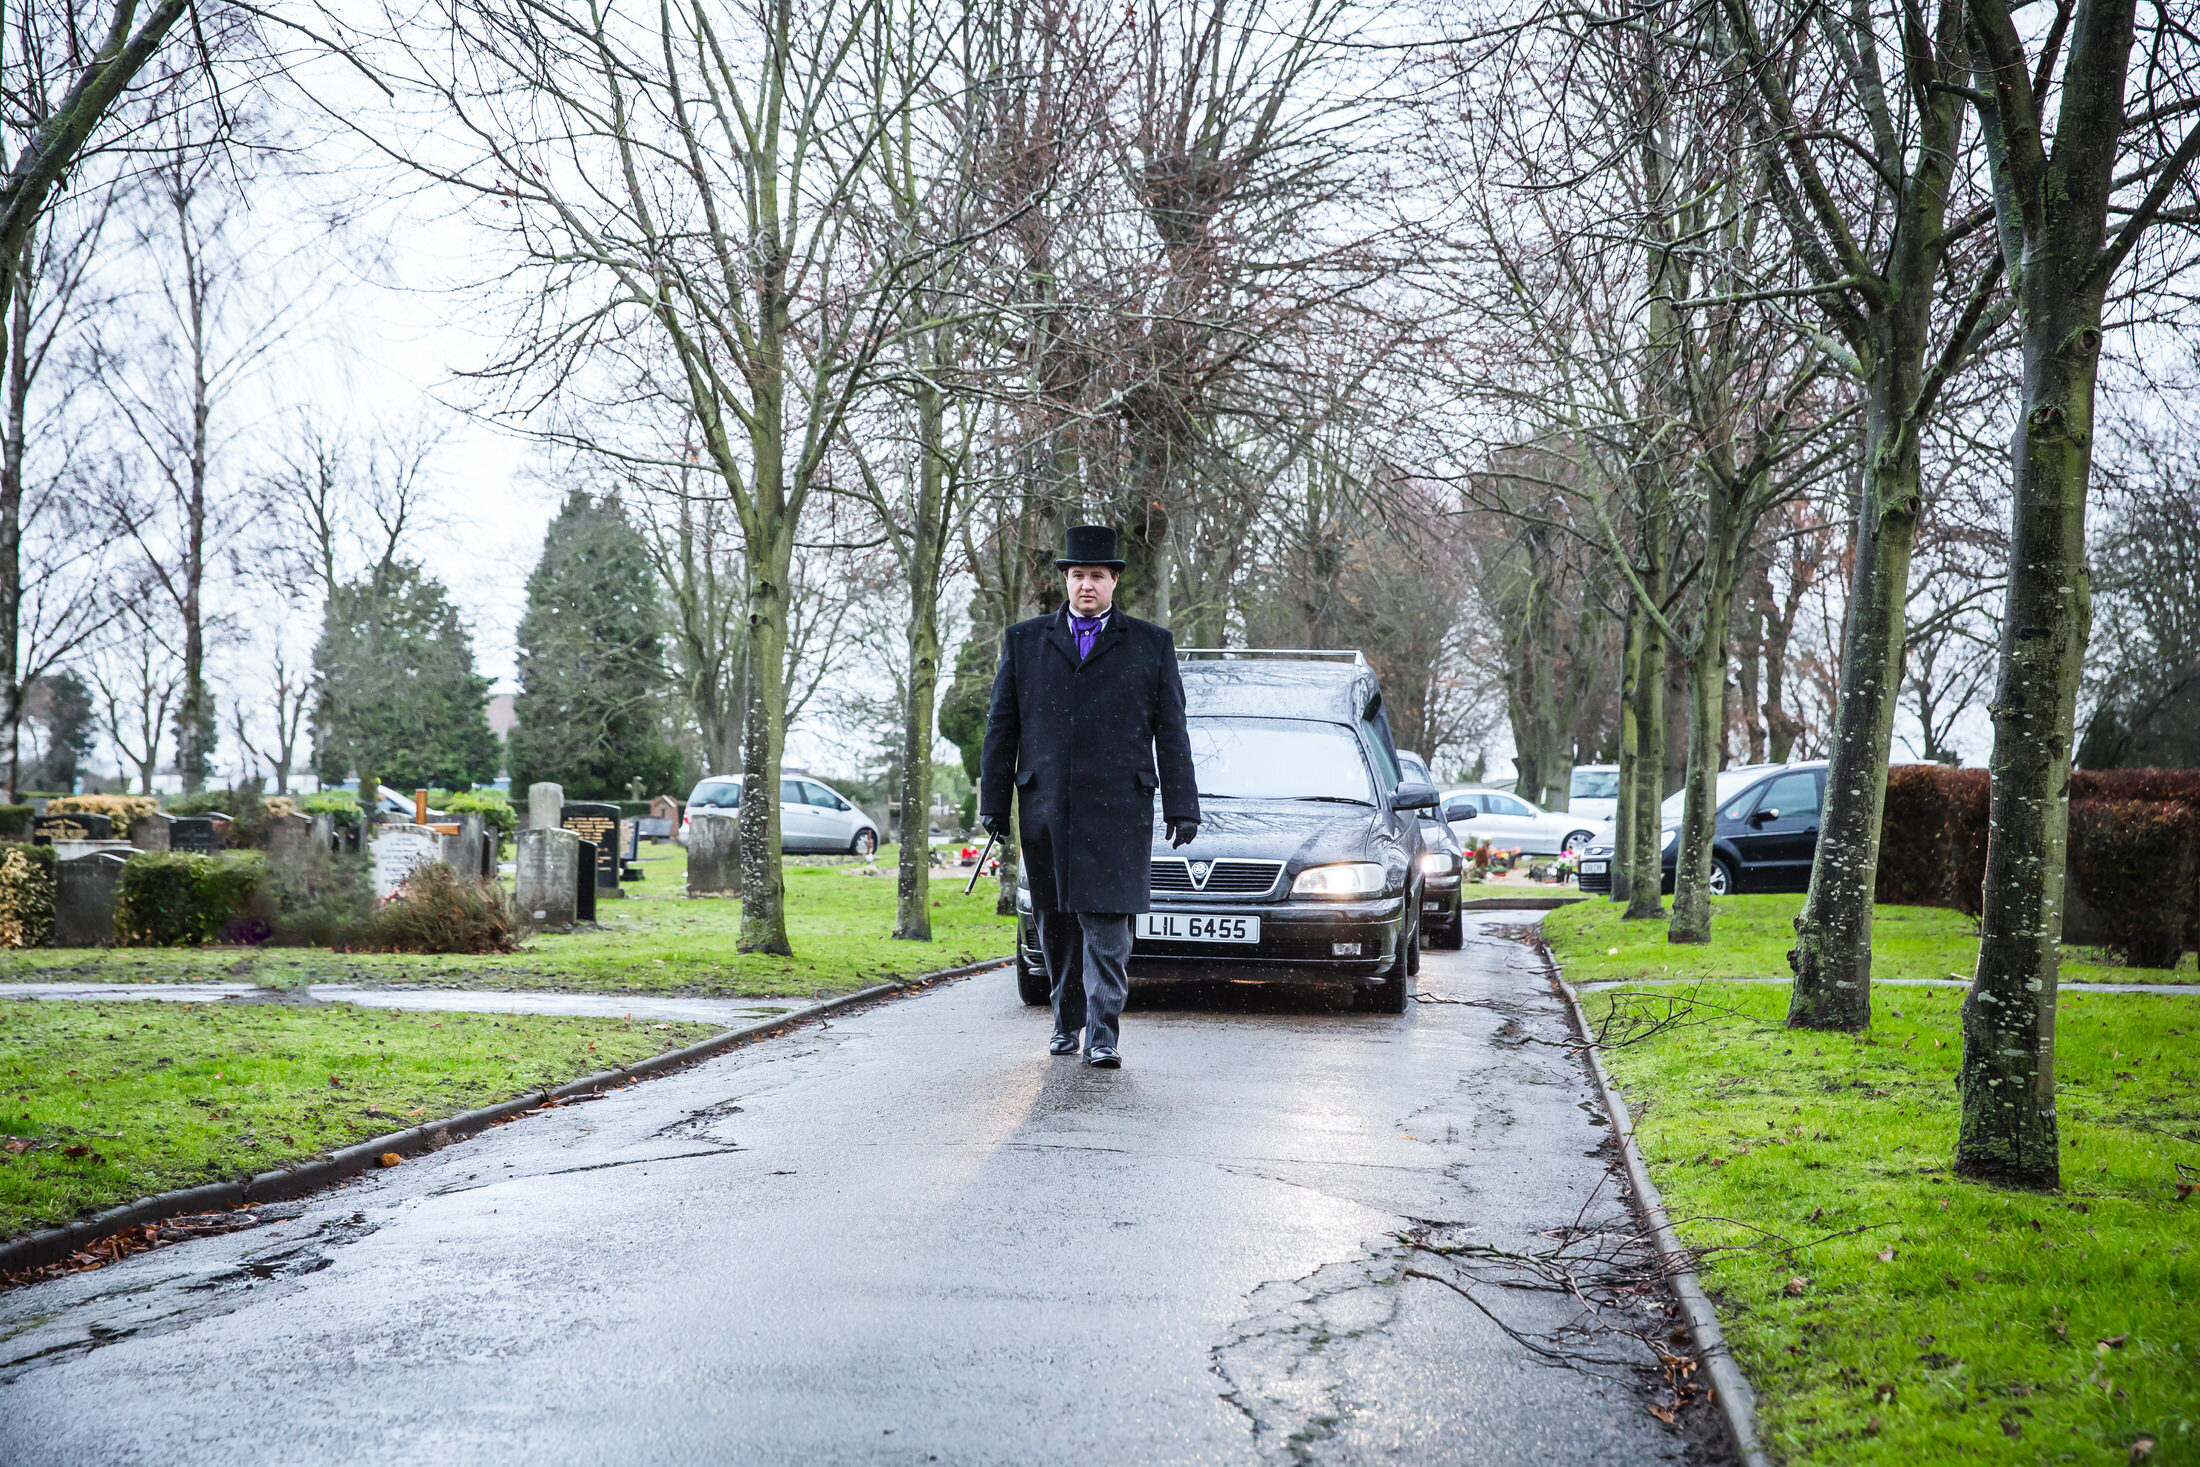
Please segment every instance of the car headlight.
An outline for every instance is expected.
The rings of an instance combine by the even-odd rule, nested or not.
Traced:
[[[1447,852],[1435,851],[1423,853],[1419,859],[1420,868],[1425,875],[1439,876],[1452,874],[1457,868],[1456,858]]]
[[[1671,826],[1661,829],[1662,845],[1662,850],[1670,850],[1674,848],[1677,842],[1679,826]]]
[[[1034,910],[1031,892],[1027,886],[1019,885],[1016,889],[1016,902],[1019,912],[1029,913]]]
[[[1293,895],[1334,896],[1350,896],[1381,892],[1385,882],[1384,867],[1373,863],[1343,863],[1308,868],[1298,875],[1293,884]]]

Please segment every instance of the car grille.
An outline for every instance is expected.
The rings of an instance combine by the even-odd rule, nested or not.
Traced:
[[[1282,868],[1282,862],[1239,859],[1220,859],[1212,862],[1204,886],[1195,884],[1186,858],[1156,858],[1150,864],[1150,886],[1154,892],[1214,895],[1261,895],[1272,889]]]

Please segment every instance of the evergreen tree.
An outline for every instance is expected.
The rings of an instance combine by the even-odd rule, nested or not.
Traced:
[[[572,798],[626,798],[631,780],[651,791],[668,790],[678,778],[680,760],[661,727],[660,706],[667,683],[662,642],[665,620],[654,567],[645,544],[614,497],[599,502],[576,488],[547,530],[541,559],[528,580],[526,609],[518,629],[519,683],[510,738],[510,768],[515,789],[544,779],[560,783]]]
[[[485,700],[491,681],[475,672],[470,638],[444,587],[414,563],[388,560],[364,578],[335,586],[329,597],[313,662],[320,693],[314,716],[315,768],[325,786],[357,770],[400,788],[436,787],[461,789],[496,778],[501,748],[487,721]]]

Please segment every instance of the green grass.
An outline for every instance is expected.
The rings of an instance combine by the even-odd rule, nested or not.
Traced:
[[[716,1030],[709,1024],[369,1010],[350,1005],[113,1003],[17,1000],[0,1007],[0,1237],[11,1237],[160,1191],[243,1175],[587,1075],[699,1040]]]
[[[537,935],[511,955],[464,956],[346,953],[315,949],[210,947],[201,949],[26,950],[0,953],[0,981],[251,981],[279,987],[318,982],[746,997],[846,992],[877,982],[1010,954],[1014,919],[994,915],[997,884],[987,880],[965,898],[960,880],[933,882],[933,939],[923,942],[894,941],[895,886],[892,847],[880,852],[881,876],[861,876],[859,866],[787,865],[787,923],[793,959],[737,952],[740,903],[731,898],[684,899],[685,850],[669,844],[643,847],[644,881],[627,886],[630,898],[598,902],[599,931]]]
[[[1625,921],[1620,906],[1598,896],[1550,913],[1543,924],[1555,947],[1564,941],[1568,979],[1573,982],[1790,977],[1786,953],[1794,944],[1793,920],[1802,905],[1801,895],[1740,895],[1713,900],[1712,942],[1703,946],[1669,944],[1664,921]],[[1976,956],[1977,930],[1974,919],[1950,909],[1883,905],[1875,908],[1873,923],[1873,971],[1875,978],[1971,978]],[[2185,954],[2176,970],[2128,968],[2110,965],[2098,949],[2067,949],[2060,969],[2062,983],[2200,983],[2193,954]]]

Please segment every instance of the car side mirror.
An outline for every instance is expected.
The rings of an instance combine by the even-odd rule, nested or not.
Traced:
[[[1761,808],[1750,817],[1749,823],[1754,827],[1761,827],[1780,818],[1780,811],[1776,808]]]
[[[1436,808],[1441,805],[1441,796],[1434,786],[1426,783],[1410,782],[1400,784],[1391,795],[1390,808],[1395,811]]]
[[[1449,818],[1453,820],[1471,820],[1477,817],[1478,811],[1471,807],[1465,807]]]

